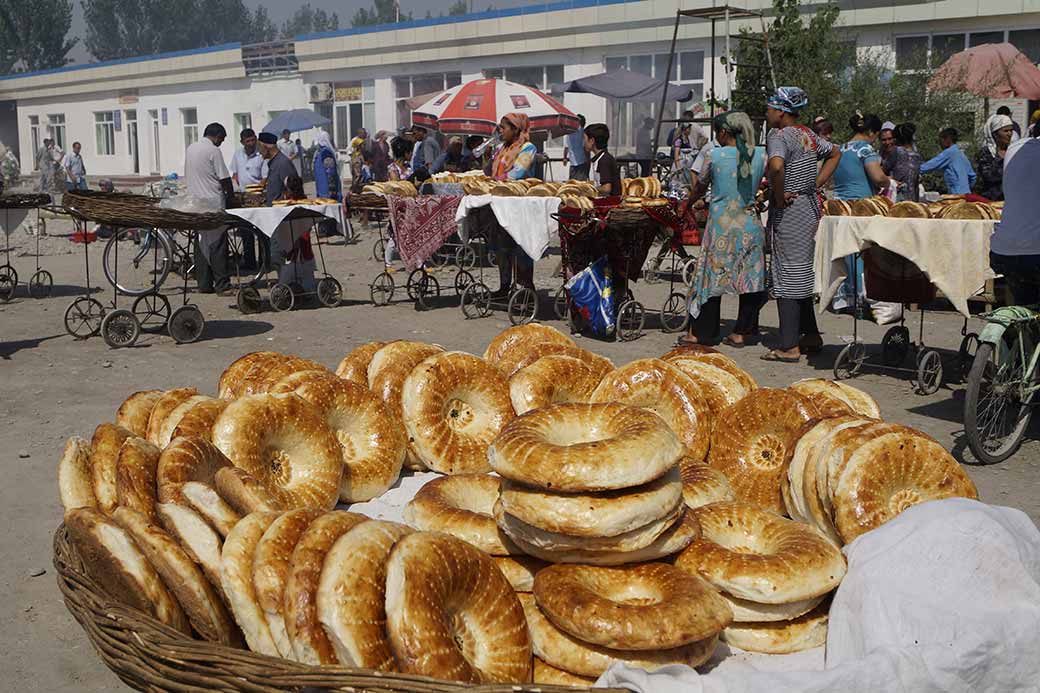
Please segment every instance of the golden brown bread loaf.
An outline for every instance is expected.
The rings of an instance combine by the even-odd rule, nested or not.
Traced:
[[[184,483],[194,481],[212,485],[217,470],[231,465],[230,460],[214,445],[206,439],[199,437],[177,437],[161,453],[158,460],[156,480],[158,500],[164,503],[181,501],[181,488]]]
[[[592,394],[602,378],[599,372],[576,357],[559,354],[542,357],[512,374],[509,379],[510,397],[517,415],[552,404],[573,402],[586,403],[590,401]]]
[[[155,506],[157,502],[156,487],[157,467],[160,453],[158,448],[142,438],[133,437],[127,439],[121,447],[117,458],[116,473],[116,499],[119,506],[128,507],[144,514],[150,523],[157,521]]]
[[[376,341],[364,344],[355,348],[342,359],[335,372],[338,377],[368,387],[368,368],[375,353],[388,343]]]
[[[279,517],[279,513],[257,512],[244,517],[225,539],[221,555],[221,581],[224,594],[228,598],[232,613],[250,649],[258,653],[276,657],[281,654],[275,643],[263,610],[258,601],[253,581],[253,564],[256,548],[268,527]]]
[[[191,436],[200,437],[206,440],[211,440],[213,424],[226,407],[229,401],[216,398],[205,398],[204,400],[195,402],[180,417],[176,427],[172,432],[171,439],[180,437]]]
[[[535,345],[546,343],[554,343],[572,347],[577,346],[573,339],[552,327],[538,323],[530,323],[526,325],[514,326],[504,330],[491,340],[483,355],[484,359],[503,370],[508,375],[510,371],[503,368],[501,363],[508,355],[523,352]]]
[[[67,441],[58,465],[58,477],[59,493],[64,509],[69,510],[78,507],[97,507],[97,500],[94,494],[92,470],[90,464],[91,452],[89,442],[82,438],[74,436]]]
[[[712,503],[734,499],[734,494],[727,477],[721,472],[702,462],[697,462],[688,457],[682,457],[679,463],[679,469],[682,486],[682,494],[687,507],[696,508]]]
[[[129,430],[139,437],[146,437],[149,418],[154,405],[163,394],[163,390],[146,390],[133,393],[125,400],[117,410],[115,423],[120,426]]]
[[[445,532],[463,540],[492,555],[503,556],[520,553],[518,549],[499,528],[493,516],[494,505],[499,496],[501,478],[485,474],[461,474],[436,478],[428,482],[419,490],[408,504],[405,515],[408,522],[420,530]]]
[[[124,441],[134,435],[131,431],[111,423],[102,423],[95,429],[91,442],[90,465],[94,494],[97,501],[97,507],[103,514],[111,514],[118,505],[116,486],[116,470],[119,451]]]
[[[153,444],[162,447],[161,442],[162,428],[170,414],[180,405],[187,400],[198,395],[197,389],[191,387],[167,390],[157,399],[151,410],[147,426],[146,439]]]
[[[788,654],[823,646],[826,642],[830,600],[824,600],[813,610],[793,620],[778,622],[744,623],[733,623],[722,632],[722,639],[729,644],[746,651],[773,654]]]

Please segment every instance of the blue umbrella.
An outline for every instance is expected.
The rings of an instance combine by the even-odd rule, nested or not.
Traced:
[[[310,129],[331,124],[331,120],[310,109],[295,109],[283,113],[277,116],[263,128],[263,132],[280,135],[283,130],[294,132]]]

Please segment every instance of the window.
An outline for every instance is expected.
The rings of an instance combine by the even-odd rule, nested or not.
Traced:
[[[241,132],[243,130],[252,128],[252,122],[251,113],[235,113],[234,118],[235,128],[236,132],[232,133],[237,137]]]
[[[973,47],[986,44],[998,44],[1004,42],[1005,39],[1003,31],[996,31],[992,32],[974,32],[969,35],[969,46]]]
[[[40,129],[39,116],[29,116],[32,152],[34,169],[35,170],[36,165],[36,157],[41,146]]]
[[[408,99],[435,93],[457,86],[461,83],[461,72],[448,72],[419,75],[395,77],[394,81],[396,120],[398,128],[411,126],[411,110],[407,104]]]
[[[1009,32],[1009,42],[1013,44],[1016,48],[1029,57],[1030,61],[1034,63],[1040,63],[1040,29],[1029,29],[1027,30],[1013,30]]]
[[[96,148],[96,154],[100,156],[111,156],[115,155],[115,120],[113,111],[94,112],[95,122]]]
[[[47,116],[48,120],[48,132],[50,139],[54,140],[56,146],[60,149],[64,150],[66,141],[65,114],[51,114]]]
[[[922,69],[927,65],[929,42],[929,36],[918,36],[914,37],[901,37],[896,39],[896,66],[898,70],[913,70]]]
[[[563,81],[563,65],[551,65],[549,66],[525,66],[484,69],[484,76],[488,78],[504,79],[508,81],[527,86],[544,91],[549,91],[553,83],[559,83]]]
[[[184,143],[185,147],[189,146],[199,140],[198,117],[197,108],[185,108],[180,110],[181,114],[184,136]]]
[[[955,54],[965,50],[965,38],[964,34],[947,34],[945,35],[934,35],[932,38],[931,59],[931,63],[934,67],[938,67]]]
[[[1010,42],[1035,63],[1040,63],[1040,29],[1007,30],[995,30],[980,32],[910,36],[896,37],[896,70],[922,70],[929,64],[937,68],[952,55],[969,47],[1006,42]]]
[[[349,142],[360,128],[373,129],[375,124],[374,91],[374,80],[364,80],[356,82],[335,83],[334,88],[335,98],[334,141],[338,149],[345,149],[349,147]]]

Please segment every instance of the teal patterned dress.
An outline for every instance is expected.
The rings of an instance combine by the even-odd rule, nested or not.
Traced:
[[[690,302],[690,315],[697,317],[703,304],[712,297],[727,294],[743,294],[764,291],[766,287],[765,268],[765,233],[758,216],[753,210],[754,199],[744,199],[738,188],[738,150],[732,146],[713,148],[702,170],[701,181],[711,184],[711,191],[708,222],[702,242],[702,252]],[[751,160],[752,190],[756,190],[765,173],[766,157],[764,147],[755,147]]]

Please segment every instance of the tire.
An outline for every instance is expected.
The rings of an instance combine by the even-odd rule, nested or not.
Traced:
[[[838,355],[833,366],[833,372],[836,380],[844,380],[854,377],[860,370],[865,359],[865,348],[863,344],[858,342],[854,342],[845,346]]]
[[[974,361],[974,357],[980,345],[978,334],[974,333],[967,333],[963,338],[958,350],[958,372],[959,379],[963,382],[967,379]]]
[[[239,310],[242,314],[255,314],[261,312],[262,308],[262,300],[259,292],[254,286],[242,286],[236,293],[236,303]]]
[[[131,311],[123,309],[117,309],[106,314],[101,323],[101,334],[106,344],[112,349],[133,346],[140,335],[140,325],[136,317]]]
[[[0,268],[0,302],[8,302],[14,297],[18,282],[18,275],[16,270],[10,265],[2,265]]]
[[[554,295],[553,307],[555,316],[561,320],[566,320],[569,314],[570,301],[569,294],[565,286],[561,286]]]
[[[66,331],[69,335],[77,339],[85,339],[97,335],[100,331],[105,312],[103,305],[95,299],[88,297],[79,297],[69,304],[64,315],[64,323]]]
[[[30,279],[28,286],[28,292],[31,297],[38,299],[49,297],[53,289],[53,277],[49,271],[40,269],[36,271]]]
[[[474,319],[486,317],[492,313],[491,302],[491,293],[488,287],[484,284],[480,282],[474,282],[465,289],[462,295],[460,307],[463,313],[467,319]]]
[[[686,286],[691,287],[695,281],[698,265],[697,258],[692,257],[683,265],[682,274],[683,281]]]
[[[466,244],[460,246],[456,252],[455,259],[455,263],[458,268],[467,271],[473,268],[476,264],[476,253],[470,245]]]
[[[642,335],[645,322],[645,310],[640,302],[630,299],[622,303],[618,310],[617,317],[617,338],[622,341],[633,341]]]
[[[142,331],[152,333],[161,331],[167,326],[171,313],[171,306],[166,296],[156,293],[142,295],[135,300],[131,309],[140,324]]]
[[[674,333],[682,331],[687,325],[689,314],[686,308],[687,303],[685,294],[674,292],[669,295],[661,309],[660,316],[662,327],[662,331],[666,333]]]
[[[925,350],[918,364],[917,379],[917,393],[923,395],[930,395],[936,393],[943,383],[943,366],[940,354],[936,350]]]
[[[280,312],[288,311],[292,309],[295,303],[295,294],[291,287],[285,284],[277,283],[271,287],[269,294],[269,300],[272,307],[275,311]]]
[[[395,289],[395,285],[393,277],[389,272],[383,271],[375,278],[370,286],[370,297],[374,305],[379,306],[385,306],[392,300]]]
[[[383,238],[377,238],[373,245],[373,252],[372,250],[373,259],[378,262],[385,262],[385,254],[386,244]]]
[[[161,287],[171,272],[174,256],[174,251],[166,234],[158,230],[153,230],[146,234],[148,241],[147,247],[142,247],[132,239],[134,235],[139,233],[140,229],[120,228],[108,239],[103,252],[103,270],[107,281],[125,295],[138,296],[153,292]]]
[[[417,293],[419,284],[424,276],[429,276],[427,272],[422,268],[417,268],[409,274],[406,285],[406,292],[410,300],[417,301],[418,297]]]
[[[342,298],[342,286],[334,277],[323,277],[317,281],[316,291],[317,297],[320,303],[326,307],[336,307],[340,305]]]
[[[1012,345],[1013,360],[999,369],[993,361],[994,344],[980,343],[968,376],[965,399],[964,424],[969,446],[976,459],[982,464],[994,464],[1004,461],[1016,452],[1020,446],[1032,414],[1030,402],[1023,403],[1010,385],[1020,379],[1025,366],[1017,352],[1017,344]],[[1004,412],[1011,415],[1006,419],[986,415],[994,413],[998,415]],[[999,436],[1005,430],[1007,435]]]
[[[168,325],[168,331],[171,337],[179,344],[193,343],[199,339],[204,329],[205,321],[201,310],[194,305],[190,304],[177,309],[170,318]]]
[[[903,363],[910,352],[911,346],[909,329],[902,325],[896,325],[887,330],[881,342],[882,352],[882,362],[888,367],[896,367]]]
[[[528,324],[533,321],[537,313],[538,305],[537,295],[535,291],[528,287],[522,287],[512,293],[507,304],[507,313],[511,324],[515,326]]]
[[[440,294],[440,286],[438,280],[432,275],[424,273],[419,279],[414,288],[414,292],[416,307],[423,310],[430,310],[433,306],[433,299],[439,298]]]
[[[464,269],[460,269],[456,274],[453,281],[453,285],[456,295],[460,297],[467,287],[476,281],[473,275],[468,271]]]

